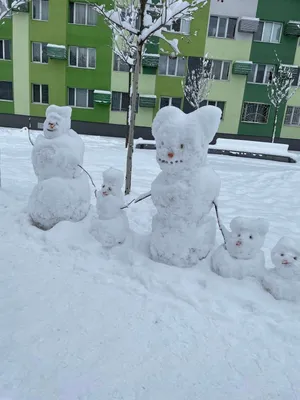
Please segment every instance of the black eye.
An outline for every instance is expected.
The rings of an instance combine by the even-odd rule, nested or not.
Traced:
[[[108,190],[111,191],[112,189],[113,188],[109,187]]]
[[[241,234],[238,234],[238,237],[241,237]]]
[[[103,183],[102,188],[105,188],[105,185]]]
[[[182,150],[184,148],[184,144],[181,144],[180,147]]]
[[[283,257],[284,257],[284,253],[281,253],[280,256]]]
[[[253,239],[253,236],[251,235],[248,237],[251,239]]]
[[[164,142],[162,140],[161,145],[164,146]]]
[[[296,255],[294,258],[295,261],[298,259]]]

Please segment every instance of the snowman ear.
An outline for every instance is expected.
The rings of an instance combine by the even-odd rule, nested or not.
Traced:
[[[236,232],[240,230],[243,224],[243,218],[241,217],[237,217],[233,218],[230,224],[230,227],[233,232]]]
[[[200,107],[200,108],[189,114],[189,117],[196,118],[198,124],[203,128],[203,132],[206,143],[210,143],[213,139],[218,130],[221,120],[222,112],[220,108],[209,105]]]
[[[255,224],[257,228],[258,233],[262,236],[265,236],[267,233],[269,229],[269,222],[262,218],[259,218],[255,220]]]

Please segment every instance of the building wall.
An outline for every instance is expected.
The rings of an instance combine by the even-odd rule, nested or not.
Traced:
[[[0,60],[0,81],[13,81],[13,60]],[[12,40],[12,18],[5,18],[1,21],[0,28],[0,39],[8,39]],[[5,113],[14,114],[14,101],[0,101],[0,112]]]

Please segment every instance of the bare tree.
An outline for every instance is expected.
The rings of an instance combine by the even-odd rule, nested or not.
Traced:
[[[175,21],[183,17],[191,19],[193,14],[200,6],[204,7],[208,0],[191,0],[190,2],[186,0],[163,0],[155,4],[148,0],[117,0],[114,4],[114,9],[108,11],[104,6],[88,1],[100,15],[102,15],[113,32],[114,37],[118,36],[130,44],[134,56],[133,71],[133,76],[130,97],[130,103],[128,117],[129,123],[128,147],[126,169],[126,177],[125,194],[129,194],[131,190],[132,162],[134,133],[137,101],[138,95],[139,79],[145,45],[150,38],[155,36],[167,42],[175,53],[179,54],[178,43],[178,39],[168,40],[163,33],[168,31],[168,27]]]
[[[11,2],[8,0],[0,0],[0,21],[9,15],[12,11],[13,10],[17,10],[20,6],[29,2],[31,0],[15,0]]]
[[[207,53],[200,61],[199,68],[188,70],[187,78],[182,80],[182,84],[184,95],[186,99],[192,107],[196,109],[200,107],[202,101],[207,99],[210,92],[212,83],[214,78],[213,74],[212,61],[208,59]]]
[[[294,67],[282,64],[276,55],[279,65],[277,71],[270,72],[270,75],[268,80],[267,91],[269,99],[271,103],[274,108],[275,113],[273,126],[272,139],[272,143],[274,143],[276,132],[277,127],[278,117],[279,110],[282,104],[284,104],[295,94],[299,87],[298,84],[293,89],[293,84],[295,80],[295,77],[292,71]]]

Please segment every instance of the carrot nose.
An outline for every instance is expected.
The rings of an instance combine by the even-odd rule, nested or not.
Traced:
[[[168,155],[169,158],[173,158],[174,157],[174,153],[173,152],[169,152]]]
[[[52,128],[54,128],[54,124],[53,123],[49,123],[50,128],[54,129]]]

